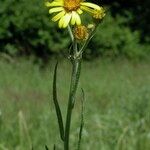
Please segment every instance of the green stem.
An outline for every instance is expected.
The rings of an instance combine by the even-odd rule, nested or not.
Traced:
[[[70,26],[68,26],[68,30],[70,37],[73,43],[74,40],[74,37]]]
[[[69,138],[70,132],[71,120],[73,107],[75,102],[75,98],[78,85],[80,75],[81,65],[81,59],[75,58],[72,61],[72,73],[71,80],[70,89],[69,98],[67,112],[66,122],[65,131],[64,146],[64,150],[69,150]]]
[[[98,26],[97,24],[94,29],[87,40],[86,40],[81,49],[78,53],[78,55],[82,55],[82,54],[91,40],[95,34],[96,30]]]

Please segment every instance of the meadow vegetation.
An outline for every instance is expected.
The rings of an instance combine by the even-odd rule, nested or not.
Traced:
[[[71,150],[76,150],[80,121],[81,101],[82,95],[81,88],[85,89],[85,95],[86,99],[85,106],[85,126],[83,131],[82,148],[84,150],[150,150],[150,55],[150,41],[149,10],[150,1],[146,0],[142,2],[139,0],[122,1],[118,0],[92,0],[97,4],[104,6],[106,10],[106,17],[98,28],[96,34],[89,44],[84,55],[84,61],[82,67],[81,80],[77,94],[77,100],[73,112],[71,134]],[[63,115],[66,114],[66,105],[68,98],[68,94],[71,72],[71,65],[66,60],[62,59],[62,56],[68,57],[67,49],[70,47],[70,41],[67,30],[58,29],[57,24],[51,21],[47,9],[44,5],[44,1],[38,0],[0,0],[0,150],[30,150],[33,146],[33,150],[43,150],[46,144],[51,150],[55,142],[58,150],[61,150],[62,144],[59,138],[58,126],[54,107],[52,99],[52,92],[53,72],[56,59],[53,58],[57,56],[59,61],[58,72],[58,93]],[[90,19],[86,16],[82,16],[84,20],[90,23]]]
[[[98,59],[92,62],[84,62],[82,68],[80,88],[78,89],[77,99],[73,113],[72,129],[71,136],[71,144],[72,150],[75,150],[77,146],[75,142],[78,136],[80,115],[79,117],[80,111],[81,87],[84,88],[86,94],[85,111],[85,127],[83,132],[82,149],[87,150],[150,150],[150,68],[150,62],[133,63],[126,61],[118,60],[114,61]],[[37,150],[43,150],[45,143],[51,150],[54,142],[59,149],[61,149],[61,143],[59,140],[56,116],[52,100],[52,79],[54,66],[54,62],[53,60],[44,68],[28,60],[21,60],[17,60],[12,63],[0,60],[0,150],[28,150],[32,147]],[[66,112],[66,105],[68,94],[70,71],[70,64],[63,60],[60,60],[58,70],[58,85],[59,99],[64,115]]]

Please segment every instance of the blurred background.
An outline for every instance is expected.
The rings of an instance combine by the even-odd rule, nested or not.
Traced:
[[[11,56],[33,55],[37,57],[43,58],[64,53],[64,49],[69,45],[68,35],[66,31],[58,30],[56,24],[50,21],[50,15],[48,14],[48,10],[44,5],[44,0],[1,0],[0,5],[0,52],[9,54]],[[107,15],[99,28],[97,33],[95,37],[90,44],[86,53],[86,57],[91,58],[99,56],[104,57],[125,57],[131,59],[138,59],[148,57],[150,50],[150,28],[149,21],[150,9],[149,11],[150,2],[147,0],[142,1],[140,0],[133,0],[129,1],[123,0],[105,0],[99,1],[93,0],[93,2],[106,7]]]
[[[79,111],[81,110],[80,105],[81,93],[80,88],[84,88],[86,94],[85,127],[83,133],[83,140],[82,149],[87,150],[150,150],[150,53],[150,0],[129,0],[131,1],[123,0],[92,0],[90,1],[105,7],[107,14],[89,45],[84,55],[82,70],[80,87],[78,92],[76,106],[74,112],[74,118],[72,124],[71,146],[75,149],[78,135],[80,119]],[[61,149],[61,143],[58,136],[57,123],[54,107],[52,103],[52,98],[51,93],[53,71],[56,60],[59,60],[58,79],[58,88],[59,98],[64,116],[65,117],[69,85],[68,79],[70,78],[70,65],[66,58],[66,49],[70,44],[67,31],[58,29],[57,24],[52,22],[48,10],[44,5],[44,0],[0,0],[0,150],[28,150],[32,147],[37,150],[44,149],[44,145],[48,145],[51,150],[54,143],[56,143],[58,149]]]

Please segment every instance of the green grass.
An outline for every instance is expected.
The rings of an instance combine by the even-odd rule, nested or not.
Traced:
[[[71,150],[75,150],[77,145],[76,141],[78,136],[80,117],[80,106],[81,92],[80,87],[84,88],[86,96],[85,125],[83,132],[82,147],[83,150],[148,150],[150,149],[150,62],[130,63],[126,61],[119,61],[113,62],[105,60],[97,60],[93,62],[84,62],[82,68],[81,81],[79,87],[77,99],[73,113],[73,116],[71,132]],[[38,65],[34,65],[29,61],[18,61],[10,64],[0,60],[0,150],[29,150],[33,144],[34,150],[43,150],[45,143],[51,150],[55,142],[58,150],[61,150],[62,143],[59,139],[57,122],[54,107],[52,101],[52,80],[54,65],[54,63],[50,63],[47,67],[41,69]],[[64,61],[60,61],[58,69],[58,87],[59,99],[63,112],[63,116],[65,117],[69,85],[70,77],[70,65]]]

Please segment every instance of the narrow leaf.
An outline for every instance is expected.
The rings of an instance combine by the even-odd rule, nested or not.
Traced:
[[[56,84],[57,78],[57,72],[58,62],[57,62],[55,67],[53,81],[53,99],[54,103],[57,116],[59,127],[60,132],[60,136],[62,140],[63,142],[64,140],[64,127],[63,122],[62,115],[59,104],[57,98],[57,88]]]
[[[57,150],[56,149],[55,143],[53,149],[53,150]]]
[[[48,150],[49,150],[47,146],[45,144],[45,149]]]
[[[82,137],[82,135],[84,124],[84,104],[85,98],[85,94],[83,89],[80,90],[82,90],[82,94],[81,105],[81,121],[80,126],[79,135],[78,146],[77,150],[80,150],[81,141]]]

